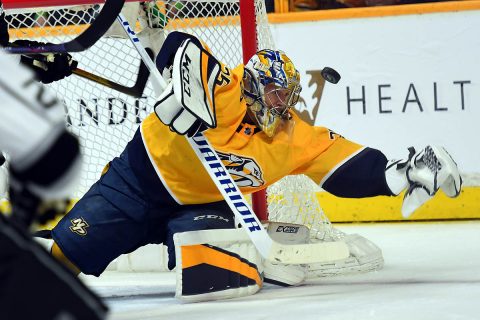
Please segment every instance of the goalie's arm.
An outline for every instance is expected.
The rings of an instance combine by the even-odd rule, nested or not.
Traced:
[[[166,89],[158,98],[154,106],[155,112],[161,121],[170,127],[172,131],[191,137],[197,133],[217,126],[215,110],[215,90],[217,83],[217,78],[221,69],[220,63],[206,50],[199,40],[191,36],[187,37],[180,33],[175,33],[166,39],[165,43],[157,59],[157,68],[169,82]],[[177,50],[173,49],[183,39]]]
[[[462,180],[455,162],[444,148],[437,146],[429,146],[418,152],[411,148],[409,158],[398,160],[394,159],[388,160],[386,156],[379,150],[372,148],[365,147],[339,158],[334,153],[343,145],[343,150],[351,142],[339,136],[333,146],[297,173],[303,173],[319,183],[322,188],[335,196],[350,198],[361,198],[377,196],[395,196],[407,189],[402,206],[402,213],[404,217],[408,217],[424,203],[433,197],[440,188],[450,197],[459,196],[462,185]],[[332,163],[331,170],[325,175],[325,163]]]

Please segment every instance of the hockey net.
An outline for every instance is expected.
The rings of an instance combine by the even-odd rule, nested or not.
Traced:
[[[85,159],[80,185],[74,197],[81,197],[98,178],[106,163],[120,154],[144,117],[151,112],[154,100],[153,90],[148,82],[141,98],[135,98],[72,74],[72,76],[49,85],[64,103],[68,128],[80,137]],[[143,40],[157,46],[168,33],[177,30],[194,34],[207,44],[218,59],[231,67],[242,63],[242,40],[240,18],[240,4],[238,0],[165,1],[129,2],[123,11]],[[93,21],[102,8],[101,4],[86,0],[74,6],[63,5],[61,0],[52,7],[17,9],[14,1],[4,1],[11,40],[24,39],[60,43],[73,39]],[[321,208],[316,195],[317,187],[310,179],[301,177],[287,177],[268,189],[269,220],[296,223],[307,225],[311,231],[311,237],[316,241],[331,241],[345,239],[346,235],[333,227]],[[118,25],[88,50],[71,54],[79,63],[79,68],[128,87],[133,86],[137,77],[141,58]],[[363,265],[357,258],[325,266],[321,265],[313,267],[312,274],[321,276],[356,271],[366,271],[379,268],[384,262],[378,249]],[[255,25],[258,48],[275,48],[268,24],[264,1],[255,0]],[[134,266],[130,255],[123,269],[135,269],[164,268],[157,262],[145,265]],[[37,0],[32,6],[46,5]],[[30,6],[22,1],[23,8]],[[48,0],[49,6],[55,1]]]

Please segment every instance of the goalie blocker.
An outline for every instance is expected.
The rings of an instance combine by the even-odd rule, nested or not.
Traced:
[[[161,121],[165,124],[169,126],[171,130],[181,135],[194,136],[197,132],[201,132],[209,128],[216,128],[216,122],[214,93],[221,67],[219,62],[205,49],[197,39],[191,38],[187,38],[176,52],[173,61],[173,65],[167,66],[172,69],[170,81],[163,93],[159,96],[154,106],[155,112]]]

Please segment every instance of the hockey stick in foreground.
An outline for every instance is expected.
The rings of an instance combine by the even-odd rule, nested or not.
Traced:
[[[347,258],[350,255],[348,247],[344,241],[291,245],[281,244],[272,240],[252,210],[213,148],[209,143],[205,136],[200,132],[193,137],[187,139],[205,168],[214,182],[237,219],[240,220],[242,225],[247,232],[253,244],[264,258],[271,262],[290,264],[304,264],[333,261]],[[121,13],[118,18],[127,34],[153,76],[152,80],[157,96],[161,93],[166,86],[165,81],[148,55],[133,31]]]
[[[3,48],[4,52],[16,54],[54,53],[75,52],[84,51],[95,43],[110,27],[115,20],[116,16],[120,13],[125,1],[126,0],[106,0],[104,6],[98,15],[88,28],[76,38],[68,42],[57,44],[46,44],[35,47],[9,47]]]
[[[109,88],[133,97],[138,98],[142,97],[149,75],[149,71],[144,62],[141,59],[136,81],[134,85],[130,87],[128,87],[95,74],[89,72],[77,67],[71,71],[72,73],[78,76],[102,85]],[[45,64],[47,60],[47,56],[42,54],[30,54],[28,55],[23,55],[23,57],[33,60],[33,64],[40,68],[42,68],[46,70],[47,66]],[[149,56],[153,56],[153,52],[147,48]]]

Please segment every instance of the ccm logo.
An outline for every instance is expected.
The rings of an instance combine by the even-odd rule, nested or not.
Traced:
[[[299,229],[299,227],[287,226],[278,226],[276,232],[291,233],[297,233]]]
[[[191,97],[190,86],[190,79],[189,70],[191,62],[191,60],[187,54],[185,54],[183,59],[181,69],[182,67],[182,76],[183,90],[186,95],[190,97]]]
[[[229,219],[225,218],[221,216],[215,215],[202,215],[194,217],[194,221],[202,220],[207,219],[213,219],[222,220],[226,222],[229,222]]]

